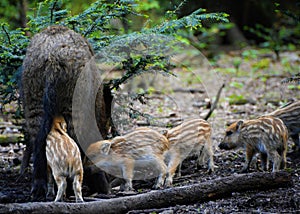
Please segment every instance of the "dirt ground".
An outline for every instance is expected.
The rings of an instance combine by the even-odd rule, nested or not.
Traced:
[[[179,85],[179,88],[202,89],[207,92],[202,93],[179,90],[173,90],[172,96],[164,96],[164,93],[154,93],[147,96],[146,103],[133,105],[139,110],[146,114],[155,115],[156,119],[137,118],[129,123],[117,123],[120,134],[129,128],[148,124],[159,131],[166,128],[157,124],[177,124],[183,119],[194,117],[201,117],[208,112],[209,100],[213,98],[208,91],[212,86],[214,95],[223,80],[226,85],[223,91],[217,108],[208,120],[213,126],[213,142],[215,151],[214,160],[217,167],[214,173],[208,175],[206,166],[198,170],[195,165],[195,158],[191,158],[183,162],[182,171],[182,177],[174,179],[174,186],[188,185],[231,175],[239,172],[244,161],[244,154],[243,150],[229,151],[221,151],[218,146],[222,139],[226,125],[238,119],[247,119],[256,117],[272,111],[291,99],[299,100],[300,95],[298,85],[294,83],[286,84],[280,83],[284,78],[299,72],[300,58],[300,52],[284,52],[280,62],[274,61],[272,53],[259,51],[252,49],[247,49],[240,51],[233,51],[219,56],[212,65],[218,76],[212,84],[199,84],[209,80],[203,77],[201,81],[195,81],[195,77],[185,76],[179,81],[187,83]],[[286,188],[281,188],[263,191],[251,191],[239,193],[232,192],[231,197],[201,203],[147,210],[133,211],[129,213],[296,213],[300,212],[300,152],[293,151],[292,147],[293,143],[289,140],[289,148],[287,156],[287,170],[292,174],[293,186]],[[16,202],[25,203],[30,201],[31,177],[30,171],[19,179],[19,171],[24,145],[20,143],[0,144],[0,203],[11,203]],[[139,193],[150,191],[151,182],[138,182],[134,182],[134,187]],[[122,106],[120,99],[115,108],[115,114],[127,114],[118,110],[118,106]],[[88,192],[84,187],[84,197],[90,197],[103,198],[103,195],[85,196]],[[109,197],[120,197],[115,189]],[[164,80],[153,78],[152,82],[159,84]],[[237,67],[232,59],[242,60]],[[193,62],[198,61],[197,57],[192,59],[181,58]],[[252,166],[251,171],[259,170]],[[164,82],[164,86],[168,85]]]

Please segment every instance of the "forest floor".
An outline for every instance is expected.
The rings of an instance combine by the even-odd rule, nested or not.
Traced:
[[[190,158],[182,163],[182,177],[174,179],[174,186],[179,186],[204,182],[238,173],[244,161],[244,150],[226,151],[219,150],[218,145],[222,140],[226,125],[236,120],[254,118],[272,111],[291,99],[300,100],[299,85],[294,83],[282,84],[283,79],[299,72],[300,60],[300,52],[282,52],[280,61],[275,61],[272,52],[252,49],[246,49],[238,51],[232,51],[218,56],[209,66],[215,70],[216,77],[202,77],[202,81],[197,80],[192,76],[186,76],[180,79],[181,83],[177,88],[201,89],[200,93],[181,90],[173,91],[172,97],[163,97],[163,93],[151,93],[146,100],[146,105],[132,105],[147,114],[156,115],[158,119],[150,120],[150,125],[159,130],[165,128],[156,124],[167,123],[176,124],[182,119],[197,117],[203,117],[208,111],[209,102],[224,80],[225,85],[217,108],[208,120],[213,126],[214,161],[217,167],[214,173],[208,174],[206,166],[200,169],[195,168],[195,158]],[[289,139],[289,148],[287,156],[287,169],[292,175],[293,185],[289,187],[267,190],[257,190],[237,193],[233,192],[230,197],[200,203],[174,206],[161,209],[141,210],[130,211],[129,213],[296,213],[300,212],[300,152],[293,151],[292,147],[293,143]],[[2,143],[0,149],[0,203],[11,203],[16,202],[25,203],[30,201],[31,174],[27,173],[18,180],[20,164],[24,147],[23,143]],[[129,124],[118,123],[120,127],[117,127],[121,134],[129,126],[148,125],[149,119],[137,119]],[[142,182],[136,181],[133,186],[139,193],[151,191],[149,182]],[[5,127],[10,121],[9,117],[4,119],[0,134],[19,132],[13,128]],[[199,58],[188,58],[184,56],[179,61],[199,62]],[[112,194],[106,197],[112,198],[121,196],[116,194],[117,190],[113,190]],[[156,84],[162,84],[160,80],[154,78],[152,82]],[[91,196],[97,198],[105,197],[101,194]],[[259,170],[252,166],[251,172]],[[87,194],[84,190],[84,197],[92,197]],[[161,90],[168,84],[164,82]],[[116,111],[118,106],[117,102]]]

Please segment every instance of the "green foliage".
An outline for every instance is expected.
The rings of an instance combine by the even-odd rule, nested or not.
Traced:
[[[276,10],[274,16],[277,14],[279,16],[286,15],[281,19],[283,23],[274,23],[272,27],[268,28],[260,24],[256,24],[254,28],[251,28],[245,25],[245,29],[254,34],[258,37],[264,40],[260,47],[269,48],[274,51],[277,60],[281,60],[279,54],[282,50],[292,49],[300,45],[299,39],[300,37],[300,15],[299,10],[296,12],[292,12],[288,10],[278,8],[281,4],[275,3]],[[295,5],[299,8],[300,4]]]
[[[269,48],[273,50],[276,55],[276,57],[279,61],[279,52],[281,51],[283,44],[283,38],[286,38],[284,37],[289,36],[289,32],[284,29],[282,30],[278,30],[271,28],[267,28],[259,24],[257,24],[256,23],[255,28],[252,28],[245,26],[245,30],[249,30],[248,31],[265,40],[261,45],[263,47]]]
[[[18,96],[17,91],[18,80],[18,76],[20,72],[20,66],[22,63],[25,54],[25,50],[29,42],[29,39],[21,29],[10,31],[8,30],[8,26],[5,24],[1,24],[0,39],[0,86],[1,103],[4,104],[17,100]]]
[[[235,88],[240,89],[244,87],[244,84],[240,82],[239,82],[234,81],[230,83],[230,87],[231,87]]]
[[[236,71],[238,72],[240,66],[242,62],[242,59],[239,57],[234,57],[233,59],[233,63],[232,61],[234,68],[235,66]]]
[[[95,40],[107,40],[105,36],[109,35],[112,27],[110,22],[115,19],[123,20],[126,15],[133,14],[138,15],[134,10],[134,6],[130,0],[123,0],[113,4],[107,3],[104,1],[99,0],[93,3],[85,10],[81,13],[73,16],[70,15],[70,11],[62,8],[62,0],[52,0],[46,1],[40,3],[35,16],[30,16],[28,24],[29,31],[35,34],[46,27],[54,24],[67,26],[87,38],[91,38]],[[48,8],[48,10],[44,9]]]
[[[244,105],[242,104],[248,103],[248,101],[243,95],[233,94],[231,95],[227,98],[229,102],[230,105]]]
[[[214,23],[202,28],[198,29],[199,35],[198,34],[197,39],[194,37],[193,36],[193,34],[189,34],[193,37],[188,37],[191,44],[195,47],[200,50],[214,49],[216,47],[213,45],[217,37],[218,36],[222,37],[226,35],[226,30],[227,30],[233,27],[233,23],[230,23],[222,22],[220,23]],[[196,43],[194,40],[196,39]]]
[[[19,15],[20,14],[16,13],[17,7],[17,1],[7,0],[1,0],[0,3],[0,23],[8,23],[9,21],[12,22],[12,23],[17,21],[18,18],[19,20]]]
[[[299,11],[300,7],[300,3],[299,1],[295,3],[297,4],[295,5],[297,9],[293,12],[292,11],[281,8],[280,9],[280,5],[279,3],[275,3],[276,8],[275,12],[280,14],[281,13],[285,15],[286,17],[290,18],[297,24],[299,24],[300,22],[300,13]]]
[[[141,3],[137,5],[136,11],[137,10],[138,12],[142,12],[147,11],[154,9],[158,9],[160,8],[159,1],[155,0],[145,0],[147,1],[143,0],[145,1],[141,1]]]
[[[192,13],[188,16],[183,17],[179,19],[176,19],[176,14],[171,11],[167,11],[168,17],[172,17],[173,19],[164,22],[160,25],[151,29],[152,32],[159,33],[165,33],[169,34],[176,33],[178,30],[183,29],[187,29],[192,30],[199,29],[203,27],[202,23],[203,21],[218,22],[228,22],[228,14],[224,13],[206,13],[205,14],[206,10],[201,8]]]
[[[258,50],[252,49],[248,49],[250,50],[246,50],[242,52],[242,57],[247,60],[254,59],[256,59],[257,58],[259,53]]]
[[[264,58],[260,60],[252,65],[252,67],[256,70],[261,69],[265,69],[270,67],[271,60],[268,58]]]
[[[96,52],[101,49],[108,47],[112,50],[110,61],[117,64],[126,71],[125,75],[121,78],[110,82],[111,88],[117,89],[119,85],[125,82],[129,79],[144,72],[161,72],[171,76],[170,68],[173,66],[169,61],[172,51],[165,49],[173,46],[178,48],[165,38],[160,41],[154,41],[153,35],[167,34],[172,35],[176,35],[180,30],[195,29],[203,29],[202,22],[228,22],[228,15],[223,13],[208,13],[203,9],[199,9],[187,16],[181,18],[177,18],[176,11],[168,11],[163,21],[151,28],[145,26],[138,32],[125,33],[123,22],[131,22],[127,17],[148,17],[138,12],[157,8],[158,1],[152,0],[148,0],[148,5],[143,6],[132,0],[119,0],[112,3],[102,0],[98,0],[80,13],[73,15],[66,5],[69,5],[68,1],[58,0],[46,0],[38,3],[33,12],[28,14],[28,19],[27,28],[21,29],[9,30],[9,26],[5,24],[1,24],[0,35],[0,60],[1,64],[0,71],[0,94],[2,104],[10,102],[17,99],[17,90],[18,74],[28,45],[30,40],[30,35],[33,35],[50,25],[62,25],[67,26],[87,38],[92,45]],[[149,46],[153,49],[147,49],[147,55],[142,51],[136,52],[130,47],[137,42],[145,46]],[[117,35],[115,29],[118,28]]]
[[[65,9],[61,9],[63,5],[63,1],[56,0],[52,1],[47,1],[38,3],[38,6],[34,15],[29,15],[29,20],[31,20],[27,23],[28,29],[28,31],[33,34],[34,34],[45,28],[50,25],[57,24],[59,24],[59,20],[60,21],[67,17],[68,13],[69,12]]]

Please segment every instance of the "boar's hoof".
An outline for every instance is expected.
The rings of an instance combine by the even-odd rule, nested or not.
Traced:
[[[76,200],[76,203],[84,203],[84,200],[83,199],[80,199]]]
[[[207,174],[210,175],[214,172],[214,170],[210,168],[210,169],[207,170]]]
[[[230,149],[227,143],[220,143],[218,147],[221,149],[225,150],[229,150]]]
[[[165,186],[156,184],[154,185],[153,185],[152,189],[159,190],[164,189],[164,187]]]
[[[31,193],[32,197],[32,201],[46,201],[47,185],[47,184],[46,180],[42,179],[35,179],[32,188]]]
[[[248,173],[249,171],[249,169],[247,168],[242,168],[244,169],[240,170],[240,173]]]
[[[51,192],[48,191],[46,197],[47,201],[53,201],[55,197],[55,195]]]

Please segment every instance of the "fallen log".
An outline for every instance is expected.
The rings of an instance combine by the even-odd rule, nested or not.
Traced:
[[[104,199],[100,201],[87,202],[83,203],[68,203],[40,202],[22,203],[0,204],[0,213],[124,213],[133,210],[141,210],[153,208],[160,208],[173,206],[177,205],[198,203],[202,202],[230,196],[234,192],[242,192],[252,190],[264,190],[282,187],[286,187],[292,184],[291,175],[287,172],[268,173],[258,172],[246,174],[238,174],[188,186],[176,187],[163,190],[158,190],[136,195],[110,199]]]

